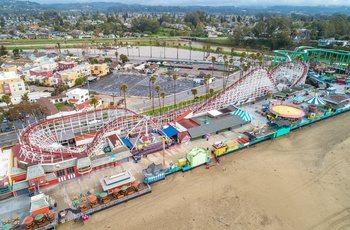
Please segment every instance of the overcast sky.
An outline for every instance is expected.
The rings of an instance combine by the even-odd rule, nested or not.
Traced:
[[[61,3],[84,2],[117,2],[129,4],[133,4],[135,3],[145,5],[168,5],[179,6],[192,5],[215,6],[223,6],[228,5],[235,6],[260,5],[264,6],[281,5],[295,5],[302,6],[325,5],[339,5],[350,6],[350,0],[243,0],[245,1],[239,0],[189,0],[191,1],[185,0],[149,0],[145,1],[139,0],[53,0],[49,1],[45,0],[33,0],[31,1],[42,3]]]

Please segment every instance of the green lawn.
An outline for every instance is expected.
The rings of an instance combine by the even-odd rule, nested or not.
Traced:
[[[61,110],[59,109],[65,105],[65,102],[62,102],[54,104],[55,107],[59,110]]]

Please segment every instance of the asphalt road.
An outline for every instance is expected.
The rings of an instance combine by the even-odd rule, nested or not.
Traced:
[[[13,145],[17,143],[18,141],[18,137],[16,132],[14,131],[10,132],[2,133],[0,135],[0,145],[1,147],[5,147]]]

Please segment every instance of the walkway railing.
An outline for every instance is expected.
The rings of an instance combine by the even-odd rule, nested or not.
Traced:
[[[101,204],[98,206],[94,208],[91,208],[84,212],[81,212],[77,214],[73,214],[73,219],[78,219],[87,214],[92,214],[94,213],[108,208],[122,203],[127,201],[133,199],[151,192],[151,188],[148,184],[147,187],[144,189],[140,191],[134,193],[130,195],[125,196],[121,198],[113,200],[105,204]],[[69,221],[68,219],[67,221]]]

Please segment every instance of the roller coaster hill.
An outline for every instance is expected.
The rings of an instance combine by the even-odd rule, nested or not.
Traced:
[[[317,63],[321,63],[327,66],[330,66],[335,69],[341,73],[345,73],[349,71],[350,58],[350,54],[348,51],[317,48],[309,46],[299,46],[301,47],[296,47],[294,51],[284,50],[274,50],[273,65],[278,65],[279,63],[295,61],[301,61],[305,63],[311,63],[315,62]]]
[[[178,123],[174,121],[190,110],[193,117],[205,114],[209,111],[222,109],[229,106],[239,106],[256,101],[260,98],[266,98],[267,93],[281,91],[287,87],[291,88],[300,86],[304,84],[308,73],[308,64],[296,60],[292,62],[282,62],[274,67],[270,72],[260,67],[254,68],[223,91],[208,100],[195,103],[150,117],[146,117],[125,108],[115,108],[101,109],[79,113],[72,115],[49,119],[30,125],[19,133],[19,144],[12,149],[20,168],[27,169],[36,165],[40,165],[41,169],[45,174],[49,173],[51,180],[58,182],[66,180],[105,168],[113,167],[131,158],[137,159],[142,156],[167,148],[179,141],[169,135],[164,131],[163,127],[171,126],[179,130]],[[187,132],[191,139],[198,138],[191,135],[186,128],[181,127],[183,132]]]
[[[122,108],[112,108],[83,112],[72,115],[48,119],[31,125],[22,130],[19,136],[19,144],[12,149],[21,169],[26,169],[40,163],[43,171],[53,173],[52,178],[60,181],[69,179],[104,168],[113,167],[128,159],[132,156],[137,157],[161,150],[163,146],[162,136],[165,138],[165,148],[170,146],[176,142],[165,134],[161,127],[172,125],[175,120],[188,111],[192,111],[193,116],[199,115],[211,110],[220,109],[232,105],[241,105],[266,96],[268,92],[279,91],[281,82],[287,82],[292,87],[304,84],[308,70],[308,66],[301,62],[286,62],[278,65],[270,72],[262,68],[254,69],[211,99],[186,106],[151,117],[145,117],[130,110]]]

